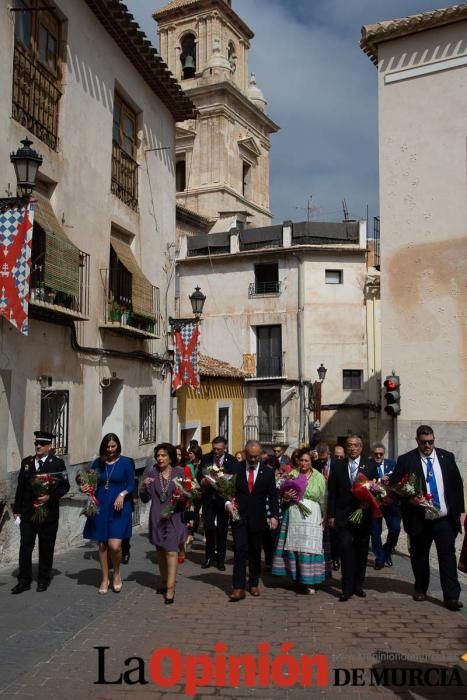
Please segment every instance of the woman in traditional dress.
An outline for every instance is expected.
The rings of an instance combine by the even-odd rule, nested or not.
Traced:
[[[113,569],[113,590],[118,594],[122,588],[122,580],[120,570],[122,555],[121,547],[122,539],[131,537],[132,531],[132,514],[131,495],[134,489],[134,464],[131,459],[121,454],[121,444],[117,434],[109,433],[102,440],[99,450],[99,456],[90,467],[98,472],[98,479],[96,495],[99,507],[99,511],[97,515],[87,518],[83,533],[85,539],[98,541],[101,572],[101,583],[99,589],[99,594],[107,594],[109,587],[109,554]],[[87,484],[79,484],[80,492],[87,493],[91,487]]]
[[[177,466],[177,455],[176,448],[168,443],[162,443],[156,446],[154,453],[156,463],[144,480],[140,495],[143,502],[151,501],[151,507],[149,521],[149,534],[151,543],[156,546],[161,582],[157,592],[163,594],[165,604],[172,604],[174,600],[179,551],[184,544],[187,534],[187,529],[182,519],[185,500],[181,498],[180,509],[176,508],[170,517],[164,517],[163,512],[170,503],[176,487],[173,481],[175,477],[183,478],[185,474],[183,466]]]
[[[276,549],[273,560],[272,573],[279,576],[289,575],[295,583],[301,587],[306,593],[312,594],[316,592],[316,586],[325,580],[325,562],[323,550],[323,531],[326,515],[325,511],[326,499],[326,482],[323,476],[318,471],[313,469],[310,453],[307,449],[301,449],[297,455],[299,462],[299,469],[291,471],[290,476],[295,478],[301,474],[306,477],[307,483],[302,502],[310,512],[305,517],[301,512],[298,505],[292,502],[295,494],[293,490],[286,491],[283,505],[290,504],[284,510]]]

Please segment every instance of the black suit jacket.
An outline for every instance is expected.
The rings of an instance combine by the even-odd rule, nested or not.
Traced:
[[[465,512],[463,482],[455,458],[454,454],[443,449],[435,448],[442,473],[445,499],[449,517],[451,518],[457,530],[461,532],[460,514]],[[418,448],[398,457],[395,469],[390,477],[390,485],[396,485],[404,475],[414,473],[419,479],[422,490],[425,494],[427,490],[421,457]],[[404,528],[409,535],[415,536],[422,532],[425,519],[423,507],[410,504],[406,498],[402,498],[401,509]]]
[[[352,495],[348,466],[349,462],[346,458],[345,460],[333,460],[331,464],[330,476],[328,482],[328,507],[327,518],[335,518],[335,527],[343,527],[348,525],[348,518],[360,505],[359,501]],[[369,480],[378,479],[378,471],[376,465],[365,459],[360,456],[359,473],[363,473]],[[364,521],[371,521],[371,510],[364,511]]]
[[[210,486],[203,486],[201,493],[201,501],[203,505],[207,505],[211,503],[223,507],[224,503],[214,487],[209,485]],[[196,475],[198,481],[200,485],[203,477],[203,471],[207,468],[215,464],[215,458],[212,451],[210,453],[202,457],[200,468],[198,468]],[[234,456],[228,453],[224,454],[223,468],[226,473],[233,473],[232,470],[238,463]]]
[[[13,512],[20,515],[23,521],[30,521],[34,511],[33,502],[36,498],[31,483],[36,474],[53,474],[58,480],[46,506],[47,508],[47,515],[44,522],[53,522],[59,520],[59,501],[68,491],[70,487],[67,474],[66,468],[63,460],[53,455],[49,455],[46,459],[42,467],[40,472],[36,472],[34,456],[29,456],[22,460],[21,467],[19,472],[14,504],[13,508]]]
[[[236,500],[241,520],[251,532],[260,532],[268,528],[267,519],[266,500],[268,500],[268,507],[271,517],[279,518],[279,507],[274,470],[260,462],[253,490],[250,495],[247,480],[247,466],[246,462],[239,463],[235,460],[231,473],[236,475]]]

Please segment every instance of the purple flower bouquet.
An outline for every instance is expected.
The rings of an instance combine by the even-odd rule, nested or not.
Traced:
[[[296,476],[292,475],[286,475],[280,479],[278,487],[279,489],[279,495],[286,504],[298,506],[303,517],[310,515],[310,510],[302,502],[307,486],[307,478],[303,473]],[[295,492],[295,494],[291,499],[285,498],[285,494],[291,490]]]

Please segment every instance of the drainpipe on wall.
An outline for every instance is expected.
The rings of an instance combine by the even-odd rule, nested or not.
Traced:
[[[298,291],[297,314],[297,356],[298,368],[299,390],[299,446],[305,445],[306,440],[305,411],[305,389],[303,373],[304,342],[303,329],[303,305],[304,301],[303,261],[299,255],[292,253],[293,257],[297,259],[298,263]]]

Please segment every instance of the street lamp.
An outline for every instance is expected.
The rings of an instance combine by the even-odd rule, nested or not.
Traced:
[[[199,286],[197,286],[194,291],[189,297],[194,315],[198,319],[202,314],[206,297],[201,291]]]
[[[194,322],[200,322],[200,318],[202,314],[206,297],[202,292],[199,286],[197,286],[194,291],[189,297],[191,304],[194,318],[176,318],[168,317],[169,324],[174,331],[180,331],[182,327]]]
[[[322,363],[321,363],[317,371],[320,382],[323,383],[327,372],[327,367],[326,369]]]
[[[43,157],[31,148],[32,142],[27,137],[20,142],[24,145],[15,152],[10,154],[10,160],[14,166],[17,182],[17,192],[19,197],[26,197],[31,194],[35,187],[37,172],[43,161]]]

